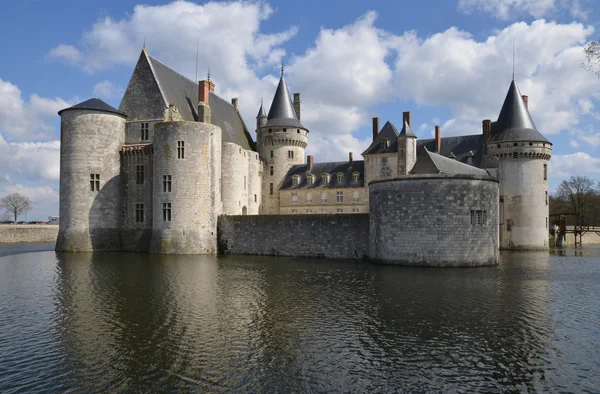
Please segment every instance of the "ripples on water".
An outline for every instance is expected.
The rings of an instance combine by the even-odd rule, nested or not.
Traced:
[[[291,258],[167,256],[116,253],[84,254],[29,253],[0,257],[0,391],[5,393],[29,391],[126,392],[170,391],[189,392],[319,392],[479,391],[598,392],[600,385],[600,249],[590,249],[577,257],[572,249],[566,255],[542,253],[505,253],[500,267],[456,269],[433,269],[381,266],[350,262]]]

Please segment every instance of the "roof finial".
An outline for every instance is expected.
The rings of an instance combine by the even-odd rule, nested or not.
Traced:
[[[146,38],[144,35],[143,49],[145,52],[146,48]]]
[[[210,81],[211,76],[210,69],[210,65],[208,68],[207,80]]]
[[[515,43],[514,34],[513,36],[513,62],[512,77],[512,81],[514,81],[515,77]]]
[[[284,72],[284,64],[282,60],[281,69],[281,75],[283,78]]]
[[[261,96],[261,108],[263,105],[263,99]]]

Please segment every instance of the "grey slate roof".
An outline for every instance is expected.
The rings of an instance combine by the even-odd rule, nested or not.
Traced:
[[[97,98],[90,99],[70,107],[63,109],[57,113],[61,115],[63,111],[80,109],[89,110],[99,111],[113,113],[126,117],[126,115],[120,112],[116,109],[103,101]]]
[[[399,134],[395,126],[388,120],[383,127],[369,147],[361,155],[371,154],[390,153],[397,152],[397,138]],[[382,143],[383,141],[387,141],[387,144]]]
[[[281,190],[312,189],[337,188],[355,188],[364,187],[364,161],[353,161],[351,165],[349,161],[343,162],[334,162],[314,163],[311,171],[308,171],[308,164],[295,165],[289,170],[285,177]],[[337,182],[337,173],[344,172],[344,183],[341,184]],[[295,175],[300,175],[299,185],[294,186],[291,178]],[[324,173],[330,174],[330,180],[327,184],[323,183],[322,174]],[[315,176],[314,184],[307,184],[307,175],[311,174]],[[359,172],[359,178],[358,182],[352,182],[354,172]]]
[[[406,137],[410,137],[417,138],[415,134],[413,132],[409,124],[405,121],[402,129],[399,134],[401,135],[405,135]]]
[[[265,112],[262,100],[261,101],[261,105],[259,109],[258,113],[256,117],[258,120],[258,118],[262,118],[267,117],[266,112]]]
[[[424,146],[430,152],[434,152],[446,157],[452,157],[451,153],[454,155],[456,160],[462,162],[466,162],[466,158],[471,152],[473,155],[473,165],[477,167],[483,167],[482,163],[483,157],[482,150],[483,138],[483,134],[476,134],[472,135],[467,135],[441,138],[440,152],[435,152],[435,139],[417,140],[417,147],[418,149]]]
[[[418,150],[417,159],[415,165],[410,173],[411,175],[424,174],[431,174],[440,173],[448,175],[474,175],[485,176],[490,175],[484,170],[458,161],[429,151],[423,146]]]
[[[268,115],[268,121],[265,127],[271,126],[276,127],[283,127],[300,128],[307,130],[300,122],[297,117],[289,91],[284,77],[282,72],[281,77],[274,96]]]
[[[149,55],[147,55],[160,89],[168,104],[174,104],[185,121],[197,121],[198,88],[198,84],[175,71],[163,63]],[[222,142],[227,142],[234,143],[248,150],[256,150],[254,142],[239,113],[231,103],[223,99],[211,92],[209,95],[209,105],[211,108],[211,123],[221,128],[222,132]]]
[[[492,124],[492,136],[489,142],[514,141],[524,141],[549,142],[537,129],[523,100],[520,92],[513,79],[508,91],[497,121]]]

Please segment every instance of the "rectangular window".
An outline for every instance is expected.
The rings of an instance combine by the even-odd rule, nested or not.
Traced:
[[[171,191],[171,186],[172,176],[170,175],[164,175],[163,178],[163,192],[168,193],[172,192]]]
[[[354,213],[359,213],[360,211],[360,209],[358,208],[353,208],[352,211]]]
[[[294,159],[294,151],[290,150],[288,152],[288,158],[290,159]]]
[[[356,183],[359,181],[359,174],[353,174],[353,182]]]
[[[270,166],[270,174],[272,177],[274,173],[274,169],[273,166]]]
[[[306,209],[306,214],[312,214],[312,209]]]
[[[545,195],[545,202],[547,206],[548,204],[548,193],[546,190]]]
[[[548,168],[547,164],[544,164],[544,178],[545,182],[547,180],[547,176]]]
[[[171,220],[171,203],[163,203],[163,221],[167,221],[170,222]]]
[[[321,193],[321,202],[322,204],[326,204],[328,201],[328,196],[326,192],[322,192],[324,193]]]
[[[359,192],[353,192],[353,201],[354,203],[358,203],[359,201]]]
[[[486,225],[487,221],[487,211],[481,210],[471,210],[470,212],[471,216],[470,217],[471,221],[471,225]]]
[[[254,201],[256,204],[257,200],[257,194],[254,194]]]
[[[274,190],[273,189],[273,183],[270,183],[270,195],[273,195]]]
[[[343,203],[343,191],[340,191],[336,192],[336,199],[337,203]]]
[[[139,223],[144,222],[144,204],[135,203],[135,221]]]
[[[343,183],[344,181],[344,175],[342,174],[337,174],[337,182],[339,183]]]
[[[341,208],[337,208],[336,211],[336,213],[343,213],[343,209]]]
[[[270,157],[273,158],[274,156],[274,155],[273,151],[270,151]]]
[[[291,195],[291,200],[292,204],[297,204],[297,192],[292,192]]]
[[[136,168],[136,184],[144,184],[144,165],[137,165]]]
[[[291,212],[293,214],[297,214],[297,209],[292,209]]]
[[[141,123],[141,140],[148,140],[149,138],[149,124],[147,123]]]
[[[99,191],[100,187],[100,174],[90,174],[90,185],[91,191]]]
[[[322,214],[327,214],[327,209],[321,209],[320,212]]]
[[[312,195],[310,192],[306,194],[306,203],[308,204],[312,204]]]
[[[177,151],[178,159],[184,159],[184,141],[177,141]]]

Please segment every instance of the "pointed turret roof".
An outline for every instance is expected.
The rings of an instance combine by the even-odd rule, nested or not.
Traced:
[[[410,126],[407,121],[405,121],[402,129],[399,134],[408,137],[417,138],[416,136],[413,132]]]
[[[262,118],[267,117],[266,112],[265,112],[262,99],[261,100],[261,105],[257,115],[256,118]]]
[[[296,115],[292,99],[290,94],[282,71],[281,77],[274,96],[268,115],[268,121],[266,127],[271,126],[279,127],[284,126],[306,129],[299,121]]]
[[[501,110],[498,119],[493,125],[492,136],[489,142],[492,143],[504,141],[526,141],[549,142],[536,128],[519,90],[513,79],[510,86]]]
[[[63,112],[69,110],[90,110],[106,112],[113,113],[126,117],[126,115],[120,112],[116,109],[100,99],[96,98],[90,99],[70,107],[64,109],[58,112],[59,116]]]

